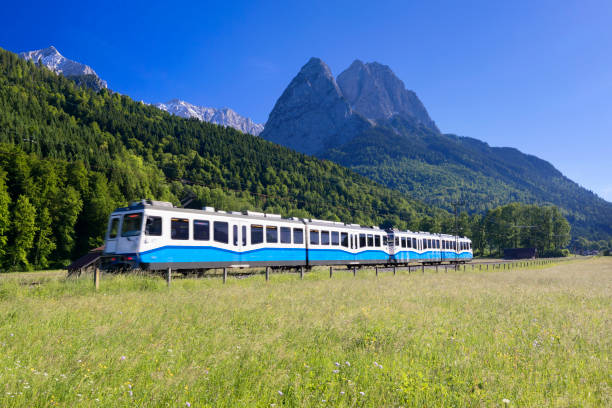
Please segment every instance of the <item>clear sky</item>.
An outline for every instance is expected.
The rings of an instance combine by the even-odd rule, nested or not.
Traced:
[[[202,106],[229,107],[259,122],[265,122],[277,98],[306,61],[314,55],[325,60],[336,76],[356,59],[385,63],[419,96],[442,131],[481,139],[494,146],[511,146],[549,161],[573,180],[612,202],[612,2],[607,0],[519,1],[295,1],[262,2],[237,0],[232,2],[123,1],[119,2],[5,2],[2,7],[4,16],[0,30],[0,47],[16,52],[54,46],[65,56],[90,65],[115,90],[146,102],[162,102],[176,97]]]

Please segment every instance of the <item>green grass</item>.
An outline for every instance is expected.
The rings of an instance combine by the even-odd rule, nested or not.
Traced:
[[[330,281],[326,269],[309,274],[302,282],[297,275],[273,275],[267,284],[261,276],[240,279],[230,278],[225,286],[220,279],[175,279],[169,290],[161,278],[103,275],[99,292],[93,291],[91,278],[65,280],[61,272],[0,275],[0,406],[113,406],[250,406],[338,406],[342,407],[421,406],[612,406],[612,377],[610,357],[612,346],[612,260],[600,258],[511,271],[398,273],[397,277],[387,272],[376,278],[373,272],[337,272]]]

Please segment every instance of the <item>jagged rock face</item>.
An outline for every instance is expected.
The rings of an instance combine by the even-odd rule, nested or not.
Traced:
[[[48,68],[56,73],[61,74],[74,80],[77,84],[89,87],[97,91],[107,87],[107,83],[99,77],[92,68],[87,65],[68,59],[61,55],[54,46],[43,49],[19,53],[19,56],[27,60],[31,60],[36,63],[40,61]]]
[[[186,118],[196,118],[200,120],[224,126],[228,126],[243,132],[251,134],[256,136],[260,134],[265,127],[261,124],[256,123],[249,118],[240,115],[231,109],[227,108],[218,109],[207,107],[200,107],[178,99],[174,99],[168,102],[155,104],[155,106],[172,114]]]
[[[389,67],[375,62],[365,64],[357,59],[350,67],[340,74],[336,80],[343,95],[354,110],[366,117],[373,120],[379,121],[388,119],[395,115],[399,115],[407,119],[415,120],[432,130],[440,132],[428,114],[424,106],[414,92],[406,89],[404,84],[393,72]]]
[[[307,154],[315,154],[331,147],[345,143],[361,131],[372,125],[360,115],[355,113],[343,96],[328,66],[322,60],[312,57],[291,82],[276,103],[269,117],[261,136],[271,141]]]

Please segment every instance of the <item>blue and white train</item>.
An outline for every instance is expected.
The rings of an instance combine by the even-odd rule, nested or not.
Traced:
[[[355,224],[302,218],[283,218],[279,215],[253,212],[226,212],[207,207],[202,210],[175,208],[171,203],[146,200],[132,203],[129,207],[118,208],[110,215],[102,260],[102,269],[119,269],[134,268],[152,270],[172,269],[179,271],[203,270],[222,267],[239,268],[267,266],[281,268],[311,267],[318,265],[405,265],[411,263],[463,263],[472,259],[471,241],[466,237],[418,232],[392,230],[386,231],[376,227],[366,227]]]

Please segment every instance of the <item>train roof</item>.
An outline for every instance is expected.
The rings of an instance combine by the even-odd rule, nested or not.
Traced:
[[[250,211],[226,211],[218,210],[213,207],[205,207],[201,209],[191,209],[176,207],[170,202],[147,200],[133,202],[127,207],[121,207],[114,210],[113,214],[148,209],[160,211],[167,211],[176,213],[195,214],[208,214],[235,218],[268,221],[277,221],[290,222],[302,224],[307,223],[310,225],[322,227],[334,227],[348,229],[352,229],[385,232],[377,226],[368,227],[357,224],[347,224],[342,222],[304,218],[292,217],[282,217],[281,215]]]

